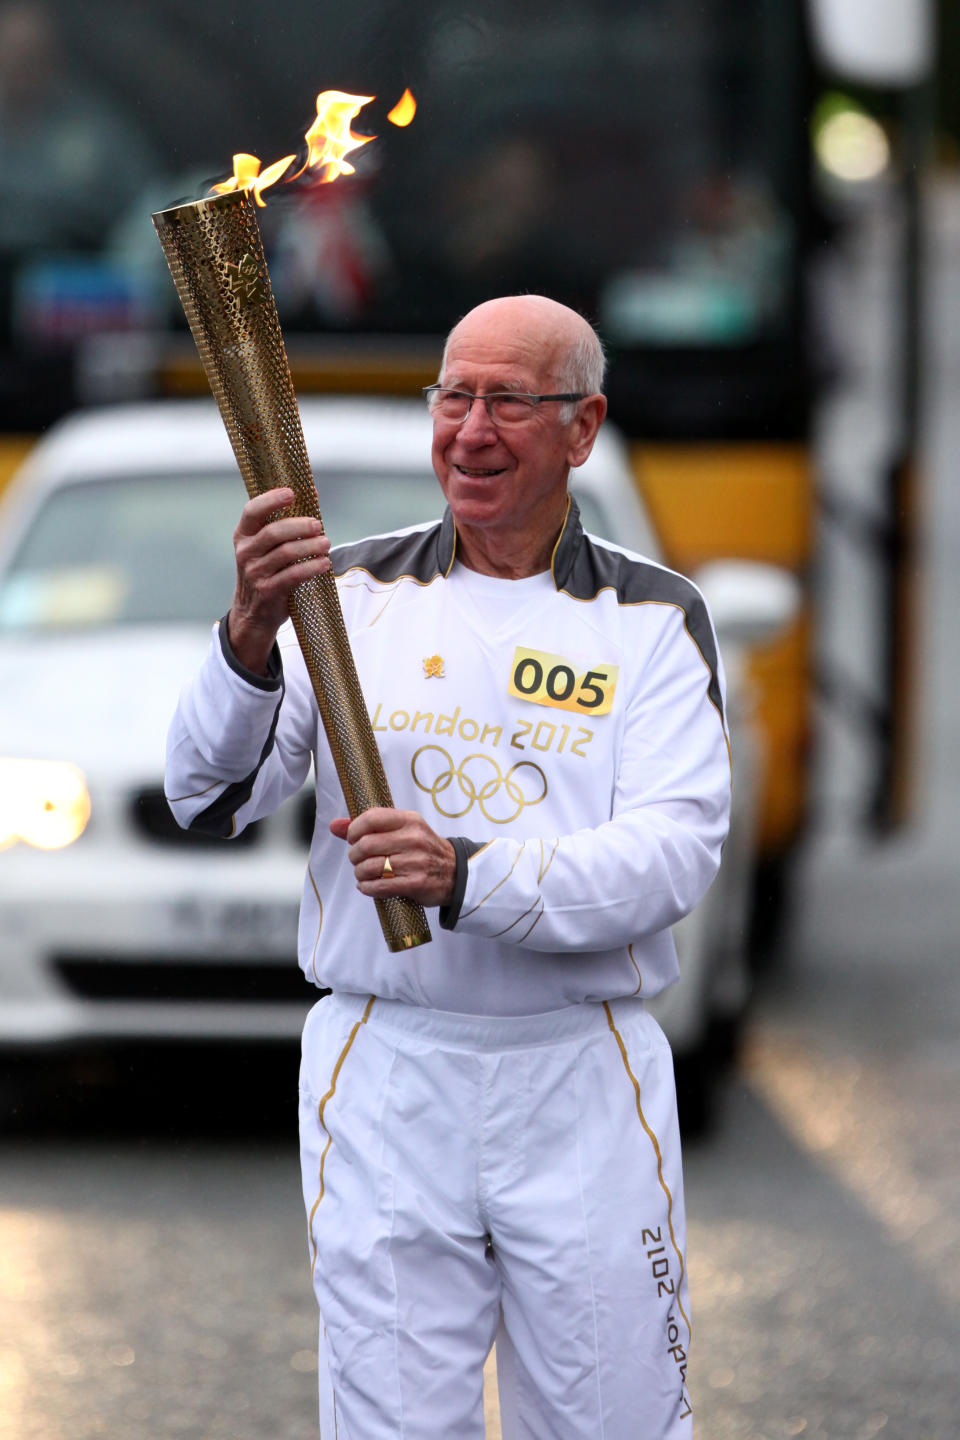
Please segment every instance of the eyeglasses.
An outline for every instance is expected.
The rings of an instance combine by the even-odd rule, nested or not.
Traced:
[[[549,394],[534,394],[519,392],[495,392],[481,395],[433,384],[422,389],[430,412],[452,422],[466,420],[475,401],[479,399],[484,402],[489,419],[497,426],[508,426],[526,422],[543,402],[573,402],[586,398],[585,394],[575,393]]]

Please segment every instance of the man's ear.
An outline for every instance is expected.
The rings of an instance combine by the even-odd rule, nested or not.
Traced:
[[[592,394],[578,404],[567,453],[567,461],[571,468],[579,467],[586,461],[593,447],[596,437],[607,411],[607,399],[601,394]]]

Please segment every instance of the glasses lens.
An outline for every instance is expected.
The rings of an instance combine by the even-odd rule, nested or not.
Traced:
[[[534,400],[530,397],[508,392],[501,392],[483,396],[490,418],[498,425],[508,425],[524,422],[533,413]],[[449,421],[461,421],[466,418],[476,398],[473,394],[453,389],[438,389],[428,391],[428,403],[432,412]]]
[[[507,393],[498,393],[487,396],[487,406],[493,420],[497,425],[507,425],[525,421],[533,413],[534,403],[528,398],[517,394]]]
[[[447,420],[462,420],[468,413],[473,397],[467,393],[454,390],[438,389],[431,392],[428,398],[431,410]]]

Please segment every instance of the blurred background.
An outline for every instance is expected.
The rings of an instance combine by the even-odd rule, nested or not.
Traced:
[[[376,137],[337,184],[276,186],[259,217],[297,393],[328,430],[312,454],[330,534],[384,528],[421,503],[397,439],[422,385],[435,380],[444,333],[467,308],[493,294],[541,290],[583,310],[607,342],[613,454],[590,523],[701,580],[716,612],[731,683],[739,813],[728,878],[682,937],[686,986],[662,1013],[676,1055],[686,1147],[694,1349],[689,1376],[701,1440],[953,1440],[956,1434],[960,1218],[958,902],[953,830],[960,789],[957,650],[960,412],[960,15],[951,0],[583,0],[398,4],[212,3],[0,2],[0,1334],[0,1437],[305,1437],[315,1434],[315,1323],[299,1194],[295,1131],[296,1037],[311,994],[295,962],[296,906],[312,815],[309,794],[234,846],[190,847],[162,803],[163,734],[176,696],[230,597],[230,532],[244,497],[149,217],[230,174],[235,150],[271,161],[299,149],[322,88],[374,96],[353,127]],[[406,129],[385,118],[408,86],[419,108]],[[339,495],[354,495],[356,516],[330,519]],[[491,1378],[489,1435],[499,1436]]]

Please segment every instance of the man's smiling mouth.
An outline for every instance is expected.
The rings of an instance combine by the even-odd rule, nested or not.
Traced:
[[[493,477],[504,473],[504,467],[494,468],[482,468],[468,467],[461,465],[455,465],[454,468],[461,474],[468,478],[473,478],[484,479]]]

